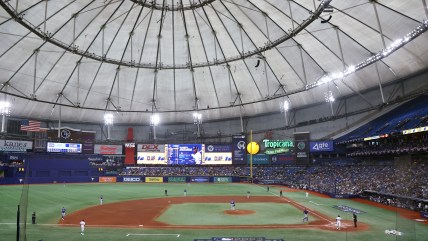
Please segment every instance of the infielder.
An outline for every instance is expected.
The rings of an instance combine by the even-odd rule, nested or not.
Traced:
[[[183,195],[186,196],[187,196],[187,189],[184,189],[184,191]]]
[[[303,211],[304,215],[303,222],[308,222],[308,210],[306,209]]]
[[[341,221],[342,219],[339,214],[336,219],[336,225],[338,230],[342,229],[341,228]]]
[[[65,207],[62,207],[61,212],[62,219],[63,221],[66,215],[66,211]]]
[[[103,205],[103,195],[101,195],[99,199],[100,203],[100,205]]]
[[[231,210],[235,210],[235,201],[233,200],[230,201],[230,206]]]
[[[309,193],[307,192],[304,194],[306,195],[306,199],[308,199]]]
[[[84,220],[82,219],[80,222],[81,235],[84,235],[85,225],[86,224]]]
[[[250,197],[250,191],[247,191],[247,199],[251,198]]]

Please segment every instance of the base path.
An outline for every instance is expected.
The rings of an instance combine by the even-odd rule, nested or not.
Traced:
[[[90,226],[108,227],[117,228],[151,228],[174,229],[236,229],[273,228],[292,228],[333,230],[336,231],[334,219],[313,210],[309,213],[319,219],[308,223],[280,225],[171,225],[166,223],[155,221],[171,204],[196,203],[224,203],[228,205],[232,198],[237,203],[283,203],[294,207],[303,211],[304,207],[289,200],[283,197],[269,196],[254,196],[249,199],[239,196],[196,196],[188,197],[171,197],[147,199],[136,200],[105,204],[91,207],[77,211],[67,215],[64,220],[60,220],[59,224],[64,226],[68,225],[77,226],[83,218],[90,228]],[[369,228],[367,224],[362,223],[358,223],[358,227],[354,229],[352,221],[343,221],[341,231],[351,232],[354,231],[363,231]],[[252,210],[245,210],[248,212],[254,211]]]

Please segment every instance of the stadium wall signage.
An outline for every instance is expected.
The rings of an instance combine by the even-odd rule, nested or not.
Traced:
[[[209,177],[191,177],[191,182],[209,182]]]
[[[108,145],[96,144],[94,147],[94,152],[95,154],[112,155],[120,155],[124,152],[123,151],[122,145]]]
[[[141,182],[141,177],[123,177],[123,182]]]
[[[32,150],[33,148],[33,143],[30,141],[26,141],[8,140],[0,140],[0,151],[19,152],[25,152],[28,150]]]
[[[145,177],[145,182],[150,183],[162,183],[163,181],[163,177]]]
[[[228,182],[232,182],[232,177],[214,177],[214,182],[221,182],[225,183]]]
[[[102,176],[104,177],[99,177],[99,182],[102,183],[113,183],[117,181],[117,178],[115,177],[108,177]]]
[[[317,142],[310,142],[310,152],[330,152],[334,150],[333,146],[333,142],[331,141],[321,141]]]
[[[186,177],[167,177],[167,181],[169,182],[173,182],[177,183],[182,182],[186,182]]]
[[[294,145],[293,140],[274,140],[264,139],[263,141],[265,150],[265,154],[269,155],[273,155],[283,153],[288,153],[293,151]]]

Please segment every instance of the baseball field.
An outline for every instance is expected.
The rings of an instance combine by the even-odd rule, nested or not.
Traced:
[[[64,184],[30,185],[28,195],[27,224],[27,240],[55,241],[60,240],[70,241],[79,240],[95,241],[144,240],[152,241],[167,240],[213,240],[213,237],[227,238],[236,237],[263,237],[269,240],[280,239],[290,241],[328,241],[345,240],[360,241],[382,240],[428,241],[428,222],[420,218],[416,212],[376,204],[357,199],[334,199],[311,192],[306,196],[304,191],[278,186],[270,186],[269,192],[265,186],[246,184],[214,184],[178,183],[174,184],[160,183],[115,183],[111,184],[89,183],[87,184]],[[0,186],[0,240],[16,240],[16,211],[21,198],[22,185]],[[335,219],[339,214],[342,218],[342,226],[339,231],[335,225]],[[81,235],[79,223],[83,218],[86,222],[85,233]],[[303,211],[305,207],[309,212],[309,222],[303,222]],[[354,227],[352,211],[358,213],[358,226]],[[61,219],[61,207],[66,207],[67,213],[64,220]],[[31,215],[36,211],[36,224],[31,224]],[[230,200],[235,200],[235,210],[231,210]],[[102,194],[104,200],[101,206],[99,198]],[[282,189],[283,197],[278,196]],[[247,191],[251,195],[247,199]],[[168,196],[164,195],[167,189]],[[187,192],[184,197],[185,188]]]

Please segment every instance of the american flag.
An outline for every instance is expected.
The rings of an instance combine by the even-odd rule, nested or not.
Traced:
[[[32,120],[23,120],[21,121],[21,125],[20,127],[21,131],[38,132],[42,131],[41,130],[40,125],[41,127],[41,122]]]

